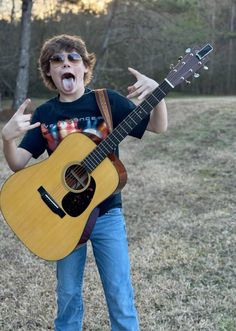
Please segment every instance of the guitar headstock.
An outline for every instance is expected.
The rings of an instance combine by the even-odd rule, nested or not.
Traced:
[[[171,70],[165,80],[170,84],[173,88],[184,81],[188,82],[187,79],[188,78],[194,75],[196,77],[200,76],[195,72],[198,70],[202,67],[204,67],[206,62],[208,61],[208,55],[213,49],[213,48],[210,44],[206,44],[201,48],[196,46],[192,48],[193,49],[188,48],[184,57],[179,58],[179,62],[174,66],[172,64],[171,69]]]

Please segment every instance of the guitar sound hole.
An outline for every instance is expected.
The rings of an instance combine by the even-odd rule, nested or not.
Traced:
[[[74,192],[79,192],[85,190],[88,186],[90,182],[90,177],[86,170],[79,164],[73,164],[66,168],[66,169],[64,173],[64,177],[65,183],[68,189]]]

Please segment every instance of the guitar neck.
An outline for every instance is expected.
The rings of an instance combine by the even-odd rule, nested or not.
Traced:
[[[88,172],[92,172],[107,156],[115,151],[117,147],[120,143],[143,119],[149,115],[152,110],[167,94],[173,87],[171,85],[167,80],[164,80],[156,89],[121,122],[107,137],[107,138],[100,142],[98,146],[82,161],[82,165]]]

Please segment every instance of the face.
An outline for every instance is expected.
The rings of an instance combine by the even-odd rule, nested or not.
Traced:
[[[75,51],[69,52],[65,52],[63,51],[54,55],[49,59],[50,64],[50,68],[47,74],[51,77],[59,92],[61,101],[73,101],[80,97],[84,92],[84,74],[89,71],[84,64],[81,56]]]

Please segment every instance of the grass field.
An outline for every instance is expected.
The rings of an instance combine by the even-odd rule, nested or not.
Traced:
[[[126,166],[129,177],[128,183],[123,191],[124,208],[128,231],[133,283],[142,331],[236,331],[236,165],[236,97],[167,99],[169,111],[169,128],[167,133],[160,135],[146,134],[141,142],[128,137],[121,145],[121,158]],[[0,331],[23,330],[53,330],[53,320],[55,312],[55,265],[33,256],[16,238],[3,220],[0,223]],[[85,276],[84,292],[85,314],[84,331],[110,331],[104,297],[90,247]],[[0,152],[1,184],[10,173]]]

